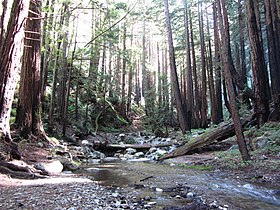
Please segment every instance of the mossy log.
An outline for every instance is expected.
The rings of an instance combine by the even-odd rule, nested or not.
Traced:
[[[194,150],[212,144],[212,143],[221,141],[226,139],[235,135],[234,123],[232,122],[227,122],[229,123],[224,123],[218,127],[195,138],[190,141],[184,145],[167,154],[163,156],[160,160],[162,160],[170,158],[177,157],[191,153]],[[242,126],[244,126],[251,122],[251,117],[242,120]]]

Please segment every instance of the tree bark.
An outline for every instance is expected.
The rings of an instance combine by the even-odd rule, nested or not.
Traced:
[[[175,97],[176,106],[178,119],[181,130],[184,133],[189,130],[192,129],[188,127],[187,121],[184,108],[182,102],[181,94],[180,92],[178,78],[176,67],[175,55],[174,50],[172,32],[171,27],[171,23],[169,13],[169,9],[168,0],[164,0],[165,10],[166,25],[167,29],[168,40],[169,52],[170,66],[172,82],[172,85]]]
[[[0,135],[2,135],[9,141],[11,140],[10,129],[10,114],[12,107],[12,103],[16,86],[19,76],[21,65],[21,60],[24,44],[23,46],[24,39],[25,21],[28,14],[29,6],[30,2],[22,0],[14,0],[11,11],[11,14],[8,25],[4,40],[1,44],[1,49],[0,56],[1,54],[0,67]]]
[[[275,120],[279,121],[280,119],[280,53],[279,48],[280,50],[280,18],[277,14],[277,11],[276,0],[265,0],[266,24],[267,35],[269,54],[270,77],[271,79],[272,99],[274,103],[274,111],[271,117],[271,120]]]
[[[204,30],[203,15],[201,10],[199,6],[198,16],[199,14],[199,22],[200,40],[201,59],[201,102],[201,107],[200,111],[201,115],[201,126],[202,128],[206,128],[208,127],[207,116],[207,92],[207,85],[206,70],[206,66],[205,47],[205,41]]]
[[[189,30],[188,6],[186,0],[184,0],[184,16],[185,34],[186,54],[186,84],[187,82],[186,89],[186,110],[187,126],[189,129],[190,132],[192,127],[192,123],[193,103],[193,89],[191,61],[190,49]]]
[[[40,37],[41,31],[41,4],[38,2],[35,3],[31,1],[29,9],[29,15],[26,24],[25,39],[24,43],[25,47],[23,56],[23,60],[21,74],[20,84],[19,97],[16,120],[17,125],[20,131],[21,137],[27,138],[31,135],[42,138],[42,140],[46,140],[44,130],[42,125],[41,116],[41,49],[41,41]]]
[[[223,119],[223,115],[222,96],[222,83],[221,64],[220,44],[220,38],[218,30],[217,8],[216,2],[214,2],[213,5],[213,12],[214,32],[214,36],[215,56],[214,60],[215,70],[215,91],[217,110],[217,123],[220,123]]]
[[[220,26],[221,34],[223,34],[222,39],[222,57],[224,68],[224,73],[228,92],[229,96],[230,108],[231,113],[234,124],[234,127],[237,139],[238,146],[242,157],[242,160],[245,161],[250,159],[249,153],[246,145],[245,138],[243,132],[242,125],[238,111],[238,109],[236,101],[236,97],[232,80],[231,72],[230,69],[234,67],[232,57],[231,55],[230,42],[229,25],[227,12],[225,0],[218,0],[218,11],[220,14]]]
[[[254,0],[247,0],[246,3],[247,25],[249,44],[250,47],[251,61],[253,75],[254,95],[255,95],[254,110],[256,114],[257,120],[259,126],[263,125],[267,121],[269,114],[269,103],[268,105],[269,98],[267,89],[268,83],[267,85],[266,69],[264,57],[262,47],[262,43],[260,39],[259,28],[257,18],[255,12],[255,6]]]
[[[175,150],[170,153],[163,156],[160,160],[177,157],[189,154],[191,154],[194,150],[202,148],[202,147],[210,145],[214,143],[222,141],[226,139],[235,135],[235,127],[233,122],[227,122],[229,123],[224,123],[210,132],[205,133],[195,138],[184,145],[175,149]],[[242,124],[243,126],[247,124],[250,120],[252,118],[250,118],[242,120]]]

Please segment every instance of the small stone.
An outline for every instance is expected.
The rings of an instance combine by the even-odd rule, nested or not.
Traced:
[[[155,205],[158,203],[156,202],[148,202],[147,205],[151,205],[149,206]]]
[[[176,195],[175,198],[180,199],[181,199],[181,196],[180,195]]]
[[[133,155],[138,158],[143,157],[144,157],[144,153],[142,152],[138,152]]]
[[[213,202],[208,205],[212,208],[218,208],[219,206],[217,201],[215,199]]]
[[[194,197],[194,193],[192,192],[188,192],[187,195],[188,198],[193,198]]]
[[[149,201],[151,200],[151,197],[150,196],[146,196],[145,195],[144,200]]]
[[[117,197],[119,196],[119,193],[112,193],[112,196],[116,198]]]
[[[158,192],[163,192],[163,189],[159,188],[156,188],[155,191]]]
[[[127,148],[126,150],[126,154],[132,155],[136,153],[138,151],[135,149],[131,148]]]
[[[176,164],[172,163],[169,165],[172,167],[176,166]]]

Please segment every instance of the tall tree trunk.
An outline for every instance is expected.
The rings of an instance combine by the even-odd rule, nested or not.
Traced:
[[[178,77],[176,69],[175,55],[174,50],[172,32],[171,27],[171,23],[169,13],[169,9],[168,0],[164,0],[165,10],[166,25],[167,29],[168,39],[169,52],[170,64],[172,83],[172,85],[175,97],[176,106],[179,124],[182,132],[184,133],[189,130],[192,129],[188,127],[188,125],[185,113],[184,107],[183,107],[181,95],[179,87]]]
[[[195,47],[193,30],[192,21],[191,11],[189,10],[190,28],[191,49],[192,55],[192,70],[194,82],[194,112],[193,127],[197,128],[200,127],[201,127],[201,120],[199,107],[200,105],[199,87],[198,83],[197,68],[196,60]]]
[[[54,27],[53,28],[54,18],[54,12],[55,0],[51,0],[51,2],[48,0],[46,3],[46,7],[50,10],[49,13],[51,14],[46,13],[43,24],[42,45],[44,49],[41,56],[41,93],[42,111],[44,112],[46,109],[46,91],[48,75],[49,64],[51,59],[52,54],[51,43],[52,43],[51,36],[51,32]]]
[[[253,76],[253,81],[255,97],[254,109],[257,117],[257,122],[259,126],[263,125],[267,120],[269,115],[269,103],[268,105],[269,98],[267,89],[268,83],[267,85],[266,69],[262,45],[260,38],[259,29],[257,18],[255,12],[255,5],[254,0],[247,0],[246,3],[247,25],[249,44],[250,47],[251,61]]]
[[[133,82],[133,72],[134,74],[133,69],[135,69],[136,68],[135,59],[133,52],[131,52],[130,55],[130,60],[131,60],[129,68],[128,82],[128,86],[127,103],[127,114],[129,115],[131,112],[131,104],[132,98],[131,100],[132,94],[132,90],[133,86],[132,88]],[[133,34],[134,36],[133,31],[134,27],[132,25],[131,36],[130,45],[131,49],[133,45]]]
[[[63,124],[63,120],[65,111],[64,109],[65,107],[65,103],[67,95],[66,91],[67,89],[67,82],[69,71],[68,57],[69,37],[69,32],[68,32],[70,20],[70,5],[69,3],[65,3],[65,18],[64,27],[66,28],[63,34],[62,51],[62,65],[59,72],[58,77],[59,75],[59,90],[58,95],[59,93],[58,102],[58,114],[60,122]]]
[[[204,29],[203,16],[202,12],[199,6],[199,26],[200,36],[201,54],[201,73],[202,71],[201,78],[201,110],[200,108],[201,116],[201,126],[202,128],[206,128],[208,127],[207,118],[207,88],[206,67],[205,48],[205,44]]]
[[[234,68],[231,54],[230,43],[229,25],[228,21],[228,17],[226,7],[226,1],[224,0],[218,0],[218,10],[220,18],[220,26],[221,34],[223,34],[222,39],[222,58],[224,66],[224,73],[230,101],[230,108],[234,124],[237,141],[242,158],[243,161],[249,160],[250,158],[247,148],[243,132],[242,126],[239,115],[236,100],[232,78],[230,68]]]
[[[70,91],[72,79],[71,80],[73,69],[74,71],[74,64],[73,66],[75,54],[76,52],[77,42],[78,20],[78,16],[77,19],[76,28],[74,32],[75,34],[74,47],[72,52],[71,59],[68,70],[68,75],[66,87],[66,93],[64,105],[63,122],[63,131],[62,133],[64,137],[66,134],[66,130],[68,123],[68,111],[69,101]]]
[[[275,110],[272,115],[271,118],[273,120],[280,120],[280,50],[279,52],[280,46],[280,18],[277,13],[277,7],[276,0],[265,0],[266,22],[267,37],[268,41],[269,56],[270,76],[271,80],[272,98],[274,105]]]
[[[241,3],[241,0],[238,0],[238,20],[239,26],[240,44],[240,48],[241,70],[241,78],[246,86],[247,86],[247,74],[246,63],[245,46],[244,29],[244,22],[243,17],[244,13],[243,11],[243,7]],[[250,102],[248,96],[242,93],[242,98],[245,103],[250,107]]]
[[[187,70],[186,77],[187,82],[186,80],[187,85],[186,90],[186,102],[187,102],[186,106],[186,110],[187,126],[189,129],[190,132],[192,127],[192,123],[193,103],[193,89],[192,74],[191,61],[190,48],[189,31],[189,27],[188,8],[187,2],[188,1],[184,0],[184,16],[185,32],[186,52],[186,72]]]
[[[157,85],[158,92],[157,90],[158,94],[158,104],[160,108],[162,105],[162,79],[161,69],[160,60],[160,51],[159,44],[157,41],[157,60],[158,76],[158,87]]]
[[[121,113],[123,117],[126,117],[126,97],[125,93],[126,81],[126,67],[127,61],[126,38],[127,37],[126,24],[124,24],[123,29],[123,52],[122,73],[121,90]]]
[[[211,115],[212,121],[214,124],[218,124],[219,122],[217,108],[217,102],[215,92],[214,78],[213,67],[212,47],[210,35],[210,32],[209,19],[207,14],[207,23],[208,49],[208,78],[209,90],[211,106]]]
[[[58,73],[58,61],[60,57],[60,50],[62,42],[63,37],[61,32],[58,32],[57,39],[57,46],[54,64],[53,78],[52,81],[52,90],[50,103],[49,118],[49,128],[50,132],[53,132],[54,124],[54,114],[56,106],[56,97],[57,91]],[[61,15],[59,23],[59,25],[63,25],[64,21],[64,15],[66,11],[66,8],[65,5],[61,11]]]
[[[213,7],[213,12],[214,32],[214,36],[215,56],[215,91],[217,110],[217,123],[219,123],[222,121],[223,117],[222,97],[222,83],[221,64],[220,44],[220,38],[218,30],[218,25],[217,20],[218,22],[217,15],[217,9],[216,2],[214,2]]]
[[[41,76],[41,41],[40,37],[41,31],[41,3],[31,1],[29,11],[29,15],[26,23],[25,36],[25,41],[24,43],[26,47],[24,50],[20,84],[19,99],[16,120],[18,128],[19,127],[21,136],[28,138],[32,134],[36,136],[41,137],[45,140],[45,133],[42,125],[40,108],[41,102]]]
[[[22,0],[14,0],[11,10],[11,14],[8,25],[4,40],[1,44],[1,48],[0,56],[1,54],[0,67],[0,137],[2,136],[9,141],[11,140],[9,119],[12,107],[12,103],[16,86],[19,76],[21,65],[21,59],[23,51],[24,34],[25,26],[25,21],[28,14],[29,6],[30,2]]]

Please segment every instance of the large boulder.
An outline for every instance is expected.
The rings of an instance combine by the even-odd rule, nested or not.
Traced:
[[[54,160],[50,162],[45,162],[39,163],[34,165],[34,169],[35,168],[38,170],[52,174],[60,173],[62,172],[64,167],[62,163],[58,160]]]

